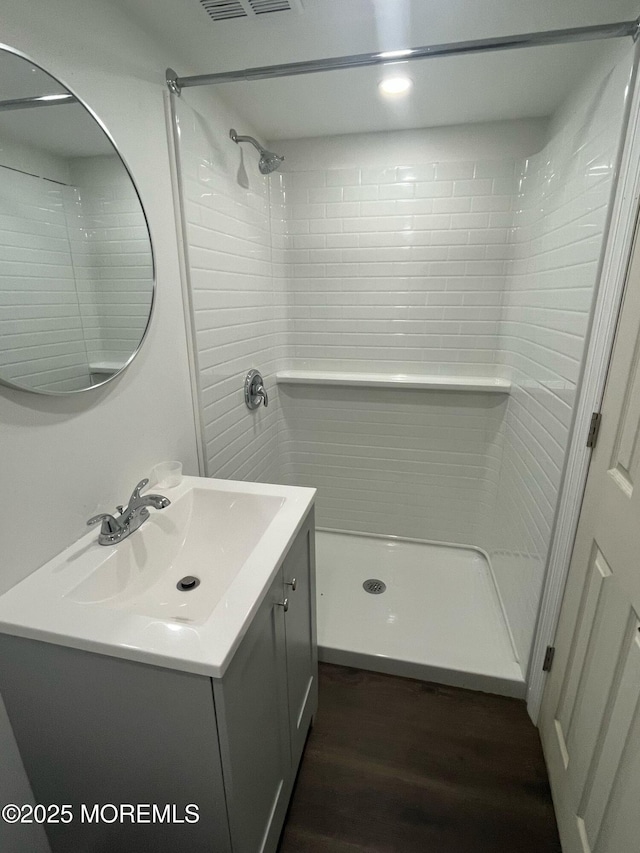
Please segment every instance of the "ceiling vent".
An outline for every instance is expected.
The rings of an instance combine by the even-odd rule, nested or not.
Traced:
[[[301,0],[199,0],[202,6],[213,21],[221,21],[246,18],[255,19],[275,13],[298,13],[302,11],[302,5]]]

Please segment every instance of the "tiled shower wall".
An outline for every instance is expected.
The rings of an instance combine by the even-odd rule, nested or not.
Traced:
[[[64,192],[69,181],[68,163],[56,155],[1,137],[0,144],[1,195],[0,200],[0,274],[2,281],[0,292],[3,314],[0,357],[4,375],[14,381],[23,380],[40,389],[54,391],[71,390],[87,384],[89,376],[65,213]],[[56,279],[56,294],[42,287],[42,279]]]
[[[290,362],[295,368],[492,376],[496,373],[498,335],[509,248],[512,203],[516,190],[516,159],[541,145],[541,124],[530,123],[521,129],[516,142],[504,142],[505,126],[441,130],[342,139],[342,149],[331,155],[360,165],[317,169],[319,140],[281,143],[287,168],[280,181],[285,199],[280,214],[287,224],[289,247],[285,255],[285,275],[290,295]],[[280,391],[283,474],[290,483],[318,486],[317,517],[320,526],[470,544],[485,544],[495,501],[502,451],[502,429],[507,397],[492,394],[283,386]],[[475,142],[476,151],[485,146],[488,157],[468,159]]]
[[[506,405],[505,396],[490,394],[309,386],[283,386],[280,393],[282,419],[280,442],[285,451],[283,475],[290,484],[313,485],[319,489],[316,508],[317,525],[330,528],[472,544],[483,540],[495,501],[501,455],[503,418]]]
[[[631,51],[614,47],[609,58],[558,113],[551,125],[548,145],[523,165],[514,215],[512,237],[513,259],[509,261],[499,345],[500,360],[513,385],[505,423],[504,450],[489,548],[492,564],[521,660],[527,660],[532,641],[581,364],[620,141],[625,91],[631,72]]]
[[[280,479],[280,466],[277,442],[278,394],[274,373],[285,355],[285,296],[273,274],[268,180],[259,174],[255,149],[248,147],[244,149],[230,140],[229,129],[236,126],[240,134],[252,134],[244,121],[230,112],[208,92],[193,91],[175,102],[179,135],[179,157],[192,313],[194,326],[199,404],[207,475],[224,478],[271,481]],[[244,404],[243,383],[247,371],[253,367],[261,369],[269,394],[269,407],[250,412]]]
[[[64,193],[68,188],[56,181],[39,178],[2,166],[0,206],[0,275],[2,282],[0,289],[3,311],[0,359],[3,375],[16,383],[26,382],[30,386],[49,391],[73,390],[87,384],[89,379],[87,357],[65,212]],[[42,282],[55,281],[55,292]]]
[[[18,163],[7,146],[2,145],[2,195],[0,200],[2,300],[5,305],[0,356],[6,377],[48,391],[70,391],[87,386],[92,363],[100,360],[123,364],[137,347],[146,326],[151,298],[153,269],[145,221],[137,196],[120,159],[114,156],[65,159],[27,149]],[[56,279],[55,295],[41,283],[48,279]]]
[[[385,168],[328,169],[285,173],[284,182],[286,203],[284,211],[292,244],[286,256],[292,299],[290,353],[297,366],[304,368],[437,373],[486,374],[495,364],[512,200],[516,186],[514,159],[487,161],[440,162]]]
[[[64,188],[69,234],[80,308],[89,362],[110,362],[120,365],[125,363],[138,346],[146,327],[152,295],[153,267],[145,218],[135,190],[119,158],[115,156],[78,157],[69,161],[70,187]]]

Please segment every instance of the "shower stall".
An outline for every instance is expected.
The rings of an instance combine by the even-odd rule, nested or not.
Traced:
[[[635,67],[635,51],[630,38],[575,46],[540,42],[540,50],[558,70],[559,103],[542,113],[535,84],[516,115],[497,117],[489,108],[462,122],[416,125],[395,105],[395,129],[357,131],[348,121],[328,135],[309,129],[292,139],[275,132],[268,119],[269,104],[286,92],[292,112],[307,98],[323,109],[314,81],[330,76],[349,91],[349,76],[366,73],[357,65],[305,74],[280,92],[275,74],[210,75],[213,86],[190,87],[170,74],[170,107],[192,352],[194,397],[200,431],[202,472],[209,476],[316,486],[318,631],[321,659],[523,697],[607,232]],[[452,102],[472,70],[469,56],[452,54],[442,74]],[[270,404],[251,411],[244,405],[243,382],[251,367],[260,369]],[[503,51],[490,55],[499,74]]]

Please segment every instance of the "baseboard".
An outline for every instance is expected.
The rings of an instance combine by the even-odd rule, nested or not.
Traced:
[[[323,662],[426,681],[524,700],[526,693],[526,685],[524,681],[517,681],[494,676],[448,669],[440,667],[345,650],[319,646],[318,651],[319,660]]]

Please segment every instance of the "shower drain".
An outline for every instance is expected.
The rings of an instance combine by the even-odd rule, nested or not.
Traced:
[[[363,589],[367,592],[371,594],[380,594],[386,591],[386,584],[380,580],[376,579],[367,579],[363,584]]]

